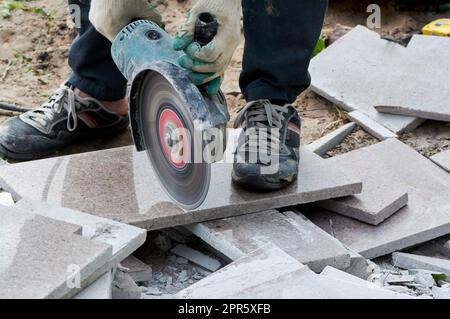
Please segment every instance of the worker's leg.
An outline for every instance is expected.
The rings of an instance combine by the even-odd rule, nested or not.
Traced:
[[[310,85],[310,77],[308,73],[310,58],[319,38],[327,5],[328,0],[243,0],[244,24],[244,30],[246,42],[244,54],[243,71],[240,82],[242,91],[248,101],[266,99],[291,103],[296,99],[298,95]]]
[[[75,13],[81,13],[81,23],[77,28],[79,35],[73,44],[70,53],[69,61],[73,73],[67,84],[62,86],[50,97],[49,101],[40,107],[16,117],[11,118],[0,125],[0,153],[15,160],[28,160],[38,158],[56,152],[69,145],[83,138],[93,138],[97,136],[112,136],[126,129],[130,123],[127,115],[126,80],[120,73],[112,60],[110,52],[111,43],[94,29],[88,19],[89,11],[89,0],[69,0],[72,10],[76,5]]]
[[[111,42],[97,32],[91,24],[89,20],[89,0],[69,0],[69,4],[81,7],[81,24],[77,26],[78,36],[72,45],[69,55],[69,63],[73,72],[69,81],[72,85],[91,96],[99,100],[108,101],[115,101],[124,98],[126,94],[126,80],[117,68],[111,56]]]
[[[327,0],[243,0],[244,22],[244,29],[246,41],[242,73],[240,81],[241,89],[249,103],[238,115],[236,125],[244,129],[240,137],[233,170],[233,181],[251,189],[275,190],[286,186],[297,180],[300,158],[300,135],[301,121],[297,111],[291,104],[303,90],[310,86],[310,77],[308,71],[311,56],[319,38],[327,5]]]

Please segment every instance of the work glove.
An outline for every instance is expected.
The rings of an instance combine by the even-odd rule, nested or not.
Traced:
[[[185,54],[178,59],[178,63],[183,67],[191,71],[190,76],[194,84],[199,85],[207,84],[207,91],[209,95],[214,95],[219,91],[223,78],[225,72],[230,63],[234,53],[240,42],[241,36],[241,28],[240,24],[241,16],[241,0],[198,0],[190,11],[186,22],[180,26],[174,39],[173,46],[175,50],[184,50]],[[216,18],[219,24],[218,32],[212,41],[203,47],[194,41],[195,27],[198,16],[203,13],[210,13]]]
[[[91,6],[89,16],[91,22],[98,32],[103,35],[111,41],[113,41],[117,34],[128,24],[134,19],[148,19],[160,25],[162,20],[161,15],[156,11],[155,0],[91,0]]]

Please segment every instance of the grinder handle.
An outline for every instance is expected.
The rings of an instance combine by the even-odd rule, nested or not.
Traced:
[[[219,26],[217,19],[211,13],[205,12],[199,15],[196,22],[195,29],[194,37],[194,41],[201,45],[202,47],[205,46],[211,42],[217,34]]]

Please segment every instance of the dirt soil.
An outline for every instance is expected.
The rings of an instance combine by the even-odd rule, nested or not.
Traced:
[[[53,12],[52,19],[30,11],[14,10],[10,18],[5,19],[0,16],[0,101],[19,105],[35,107],[43,103],[54,90],[68,77],[70,70],[67,64],[68,51],[76,33],[67,16],[65,0],[32,0],[25,3],[30,6],[42,8],[47,12]],[[445,13],[438,13],[431,1],[415,1],[411,0],[399,1],[382,0],[378,2],[382,8],[382,28],[377,32],[397,38],[418,32],[422,26],[439,17],[444,17]],[[308,90],[301,95],[295,103],[303,118],[303,143],[309,143],[344,124],[348,121],[345,112]],[[345,0],[331,0],[323,31],[326,36],[334,35],[338,26],[345,30],[360,24],[365,24],[368,14],[365,9],[371,1]],[[450,126],[443,123],[427,122],[416,131],[403,135],[401,139],[425,155],[430,155],[450,147]],[[242,63],[243,41],[238,50],[227,73],[223,88],[226,94],[231,112],[234,118],[236,113],[245,103],[237,84]],[[191,4],[191,0],[159,0],[159,8],[163,13],[167,29],[172,35],[179,24],[185,19],[186,13]],[[77,145],[61,153],[66,154],[127,145],[132,143],[129,131],[120,136],[109,140],[100,139]],[[377,141],[359,128],[340,146],[328,155],[333,155],[374,143]],[[6,120],[11,114],[1,113],[0,122]],[[0,5],[7,0],[0,0]]]

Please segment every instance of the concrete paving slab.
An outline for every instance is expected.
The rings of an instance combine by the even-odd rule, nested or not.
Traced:
[[[316,274],[304,266],[275,246],[270,245],[256,251],[226,267],[177,294],[176,298],[189,299],[277,299],[281,298],[292,299],[375,299],[408,298],[408,296],[397,294],[382,289],[370,288]]]
[[[326,155],[325,154],[334,148],[347,138],[354,130],[356,127],[356,123],[348,123],[308,145],[304,147],[310,151],[311,151],[320,156]]]
[[[380,124],[363,113],[359,111],[353,111],[348,114],[348,118],[359,125],[366,131],[373,136],[381,141],[385,140],[389,138],[397,138],[398,136],[394,133]]]
[[[75,296],[73,299],[84,300],[107,300],[112,299],[112,284],[114,277],[112,271],[109,271],[98,279],[93,283]]]
[[[443,169],[450,173],[450,150],[448,150],[435,155],[430,158],[432,161]]]
[[[391,180],[380,177],[380,172],[369,168],[361,177],[363,184],[363,192],[360,194],[339,199],[326,200],[318,203],[317,205],[328,210],[372,225],[379,225],[408,204],[408,195],[406,186],[399,185],[398,184],[393,185]],[[328,165],[338,167],[351,176],[355,173],[355,165],[352,156],[339,156],[325,160],[330,164]],[[359,169],[356,173],[360,173]]]
[[[129,256],[141,246],[145,242],[147,231],[136,227],[121,223],[112,220],[91,215],[74,210],[57,206],[50,204],[27,199],[23,199],[16,203],[15,207],[19,209],[57,220],[81,226],[83,236],[112,246],[112,258],[110,262],[112,268]]]
[[[309,212],[302,210],[304,214],[320,227],[333,235],[345,245],[369,259],[386,255],[445,235],[450,233],[450,196],[450,175],[408,146],[395,139],[390,139],[383,142],[339,156],[343,163],[350,162],[353,166],[353,174],[363,179],[367,176],[377,173],[377,181],[389,181],[393,189],[405,189],[409,195],[409,204],[377,227],[320,209],[313,209]]]
[[[83,237],[77,233],[79,227],[13,208],[0,207],[0,216],[2,221],[0,225],[0,298],[17,299],[47,299],[70,298],[70,294],[80,287],[83,281],[91,277],[96,271],[104,266],[111,258],[111,246]]]
[[[450,277],[450,260],[430,257],[398,252],[393,254],[392,259],[393,263],[398,267],[404,269],[421,269],[445,274]]]
[[[210,271],[214,272],[221,268],[221,264],[218,260],[208,256],[204,254],[185,245],[177,245],[170,251],[176,255],[182,257]]]
[[[402,116],[379,113],[374,107],[377,103],[379,96],[385,91],[386,74],[391,74],[395,66],[402,62],[403,57],[407,49],[397,44],[381,39],[378,34],[362,26],[358,26],[341,38],[311,61],[310,72],[312,76],[312,90],[318,94],[338,105],[350,112],[357,110],[361,111],[374,120],[395,133],[399,133],[413,129],[419,125],[422,121],[415,118]],[[390,89],[398,89],[396,85]]]
[[[450,92],[448,82],[448,70],[450,70],[450,62],[448,58],[448,53],[450,49],[450,38],[446,37],[434,37],[419,35],[415,35],[408,46],[407,53],[404,62],[398,65],[389,75],[394,83],[401,83],[401,90],[394,91],[387,88],[386,82],[384,83],[387,94],[383,94],[379,99],[375,107],[379,112],[418,117],[418,118],[450,122]]]
[[[308,265],[314,272],[321,272],[328,264],[341,269],[350,267],[350,255],[346,248],[338,241],[306,219],[291,212],[282,213],[273,210],[259,213],[208,222],[186,226],[190,231],[231,260],[235,261],[268,244],[273,243],[299,262]]]
[[[121,262],[121,266],[125,268],[123,271],[131,276],[135,282],[144,282],[151,281],[153,276],[152,267],[143,262],[134,256],[132,255]]]
[[[87,213],[140,227],[149,230],[166,228],[256,212],[271,209],[360,193],[362,189],[361,182],[348,177],[336,167],[329,167],[315,154],[303,149],[301,153],[302,159],[299,181],[284,190],[268,194],[251,192],[231,183],[232,164],[217,164],[212,166],[212,178],[210,192],[204,204],[196,210],[188,211],[182,209],[171,201],[156,181],[158,181],[145,153],[137,153],[132,146],[116,149],[49,159],[0,167],[0,184],[12,194],[15,199],[27,198],[81,211]]]

